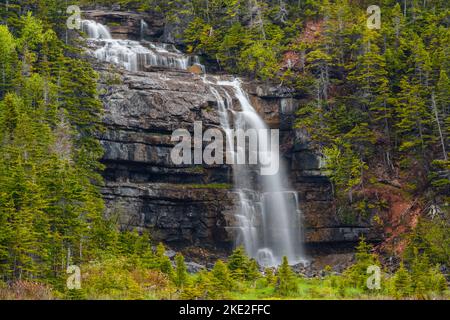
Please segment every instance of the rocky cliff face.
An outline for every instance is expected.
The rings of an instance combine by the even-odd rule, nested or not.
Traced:
[[[218,246],[226,246],[230,241],[226,229],[225,214],[233,210],[233,195],[230,191],[231,172],[229,167],[223,166],[210,167],[206,166],[175,166],[170,159],[170,152],[175,144],[170,141],[172,132],[179,128],[192,128],[194,121],[203,121],[205,126],[219,125],[214,97],[209,94],[200,77],[189,73],[168,71],[136,73],[100,69],[105,80],[112,76],[121,84],[102,83],[103,99],[105,106],[104,122],[107,128],[101,139],[105,151],[104,162],[106,166],[105,175],[106,185],[104,192],[110,214],[114,212],[120,213],[122,225],[137,227],[141,229],[150,229],[155,239],[173,243]]]
[[[105,108],[104,123],[107,129],[99,136],[106,152],[103,161],[106,166],[104,175],[106,182],[103,191],[109,214],[118,214],[123,226],[150,230],[153,238],[178,246],[199,246],[230,249],[233,244],[233,217],[235,210],[235,195],[232,189],[232,169],[228,166],[176,166],[170,160],[170,152],[174,144],[170,139],[173,130],[180,128],[192,129],[194,121],[202,121],[205,127],[220,126],[216,100],[198,74],[183,71],[150,69],[146,72],[127,72],[102,63],[93,62],[101,76],[100,91]],[[304,100],[289,89],[247,81],[245,87],[255,107],[271,127],[281,129],[281,150],[288,167],[292,186],[297,190],[301,209],[306,243],[312,253],[318,249],[352,246],[362,233],[370,240],[377,240],[379,235],[369,221],[342,222],[334,209],[331,185],[323,174],[319,157],[310,150],[307,137],[299,130],[293,128],[296,110]],[[115,37],[123,36],[138,38],[141,34],[140,23],[143,18],[150,27],[144,32],[147,38],[158,39],[164,35],[164,22],[148,15],[100,11],[86,12],[86,17],[108,24]]]

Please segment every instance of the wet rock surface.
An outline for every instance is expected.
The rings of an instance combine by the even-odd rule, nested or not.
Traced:
[[[201,271],[206,269],[207,268],[203,265],[193,262],[186,262],[186,266],[188,274],[189,273],[197,273]]]

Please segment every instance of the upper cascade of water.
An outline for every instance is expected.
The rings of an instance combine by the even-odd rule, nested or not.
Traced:
[[[95,21],[91,20],[83,20],[82,23],[82,30],[87,34],[90,39],[112,39],[112,37],[107,27]]]
[[[116,64],[121,66],[130,71],[145,71],[148,66],[154,66],[173,69],[186,70],[191,66],[197,65],[204,71],[204,67],[200,64],[198,57],[184,54],[178,50],[173,45],[155,42],[113,39],[107,27],[93,20],[82,20],[82,31],[87,34],[89,41],[97,47],[93,54],[100,60]],[[147,28],[145,21],[141,21],[141,38],[143,38],[145,28]]]

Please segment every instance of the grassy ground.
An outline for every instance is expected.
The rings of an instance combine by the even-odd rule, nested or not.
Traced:
[[[136,280],[142,276],[137,274],[111,280],[101,279],[96,275],[85,283],[81,290],[60,291],[49,285],[33,282],[21,281],[10,285],[0,284],[0,300],[47,300],[64,299],[87,300],[138,300],[183,299],[181,290],[169,284],[166,280],[155,273],[151,273],[152,283],[147,279],[139,284]],[[276,291],[275,286],[267,286],[262,278],[254,283],[240,283],[235,289],[219,295],[214,299],[249,300],[343,300],[362,299],[376,300],[397,299],[393,296],[385,293],[386,291],[367,293],[355,288],[345,288],[333,287],[328,279],[323,280],[317,279],[297,279],[298,290],[286,296],[280,296]],[[448,289],[443,295],[429,295],[425,297],[410,296],[402,299],[450,299],[450,292]],[[192,275],[192,279],[197,277]],[[201,297],[197,299],[204,300]]]

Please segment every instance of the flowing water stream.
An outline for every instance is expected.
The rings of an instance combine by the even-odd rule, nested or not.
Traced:
[[[304,261],[304,255],[302,247],[301,220],[301,214],[298,204],[297,192],[290,190],[284,166],[280,162],[280,168],[275,175],[260,175],[260,169],[261,163],[269,163],[279,156],[270,147],[270,143],[261,143],[258,154],[262,161],[255,165],[247,164],[233,164],[234,187],[239,199],[239,208],[236,214],[237,225],[236,240],[237,244],[243,244],[248,254],[256,259],[262,266],[274,266],[280,264],[283,256],[287,256],[291,264]],[[252,129],[259,130],[258,139],[268,140],[268,126],[252,106],[248,97],[243,88],[240,80],[236,79],[232,81],[217,81],[215,84],[207,81],[211,86],[211,90],[217,100],[221,123],[227,137],[227,143],[230,143],[231,129],[240,129],[245,130]],[[232,96],[239,102],[239,112],[234,109]]]
[[[82,30],[88,37],[88,41],[99,47],[94,51],[94,55],[100,60],[116,64],[121,66],[130,71],[145,71],[146,66],[154,66],[173,69],[185,70],[194,65],[199,65],[198,57],[186,55],[177,50],[173,45],[155,42],[113,39],[107,27],[101,24],[91,20],[82,20]],[[141,38],[144,34],[144,31],[147,26],[145,22],[141,20]]]
[[[297,193],[290,188],[283,164],[280,161],[280,168],[276,174],[264,176],[260,174],[261,164],[233,164],[234,190],[239,200],[238,209],[235,214],[236,225],[228,227],[235,233],[236,245],[243,245],[248,255],[256,259],[262,266],[275,266],[280,264],[283,256],[287,256],[291,264],[303,261],[301,218]],[[141,41],[113,39],[107,27],[94,21],[84,20],[82,24],[83,31],[89,36],[88,41],[95,43],[96,48],[93,54],[100,60],[116,64],[130,71],[145,71],[147,66],[155,66],[163,68],[185,70],[194,65],[198,65],[204,70],[197,57],[184,54],[176,49],[173,45],[146,41],[142,40],[145,32],[146,25],[143,20],[140,27]],[[208,75],[203,78],[216,100],[222,128],[226,134],[227,146],[231,149],[233,145],[231,137],[233,129],[252,129],[259,130],[258,139],[268,140],[267,132],[269,128],[262,118],[253,107],[239,79],[225,81],[219,76]],[[270,148],[270,144],[267,140],[257,152],[260,159],[265,163],[272,161],[279,155]],[[232,156],[236,156],[236,150],[232,150]],[[240,105],[233,105],[236,101]]]

